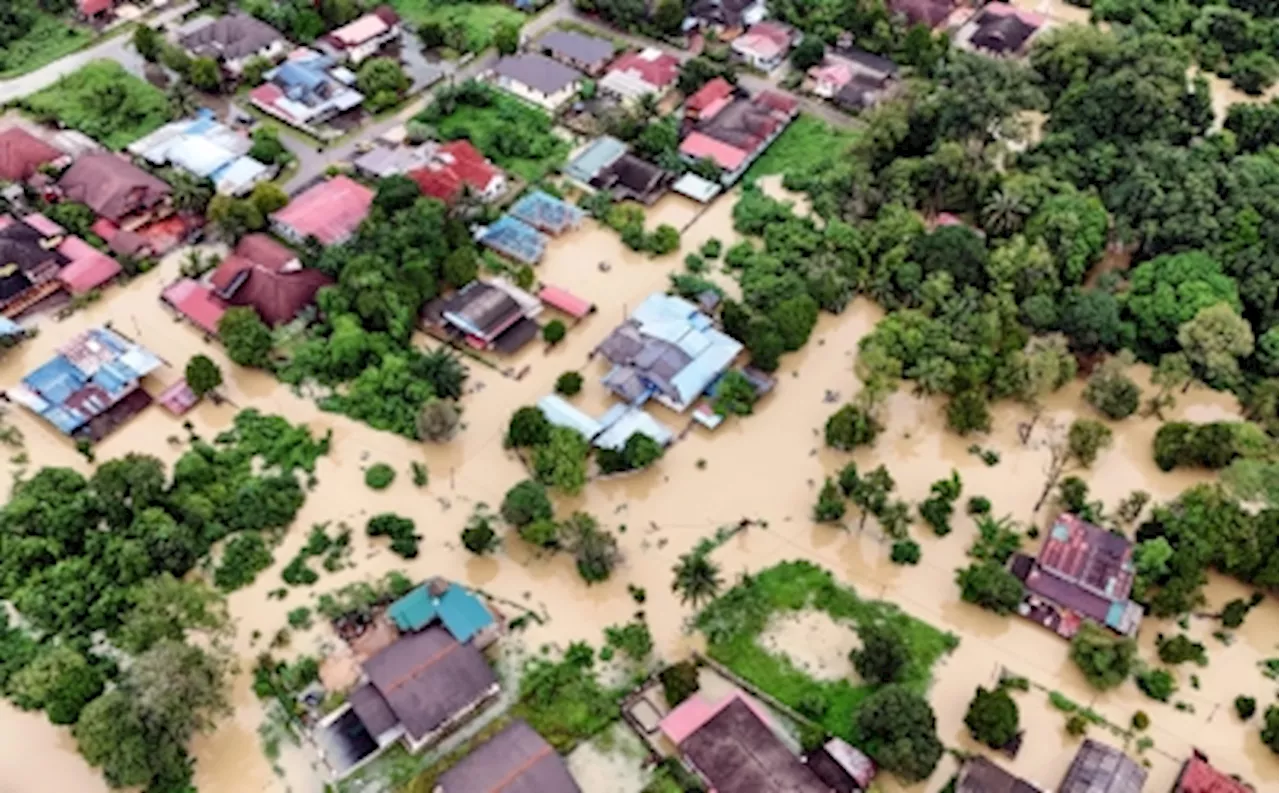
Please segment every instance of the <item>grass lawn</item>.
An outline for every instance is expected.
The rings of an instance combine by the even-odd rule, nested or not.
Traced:
[[[391,4],[398,13],[416,25],[435,23],[441,25],[451,48],[458,49],[460,44],[463,52],[481,52],[490,46],[494,32],[500,24],[523,25],[527,18],[525,14],[508,5],[498,3],[444,2],[437,0],[392,0]],[[453,29],[460,29],[457,42],[448,33]]]
[[[96,60],[65,76],[52,85],[22,100],[20,105],[41,121],[58,121],[64,126],[78,130],[95,139],[110,149],[119,150],[131,142],[153,131],[171,119],[168,104],[164,92],[131,74],[116,62],[107,60]]]
[[[46,13],[40,12],[31,30],[22,38],[12,41],[0,50],[0,79],[7,79],[33,71],[84,47],[95,39],[93,32],[88,28]]]
[[[506,171],[516,174],[527,182],[534,182],[562,163],[570,150],[570,144],[554,134],[550,117],[540,110],[492,88],[485,87],[481,93],[488,105],[481,106],[460,100],[448,115],[435,119],[430,108],[420,118],[434,126],[439,137],[445,140],[467,138],[483,153]]]
[[[958,645],[958,639],[906,614],[889,602],[863,600],[852,589],[837,584],[831,573],[805,561],[780,563],[732,587],[698,615],[696,625],[708,638],[708,655],[783,703],[822,723],[827,731],[852,742],[853,716],[860,702],[876,688],[850,679],[820,680],[794,665],[787,656],[768,652],[758,640],[775,614],[813,609],[820,610],[855,632],[861,625],[884,623],[899,632],[912,653],[899,682],[922,695],[930,684],[933,664]],[[815,712],[815,703],[822,703],[825,712]]]
[[[779,173],[790,176],[815,173],[826,170],[844,155],[847,149],[857,138],[860,133],[850,130],[836,128],[810,115],[801,114],[751,167],[745,176],[748,180]]]

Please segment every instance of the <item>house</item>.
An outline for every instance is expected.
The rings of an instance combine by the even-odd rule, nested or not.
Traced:
[[[563,793],[583,793],[569,772],[565,762],[549,743],[524,721],[517,719],[459,761],[438,777],[433,793]]]
[[[565,289],[550,285],[544,284],[538,293],[539,299],[546,305],[576,320],[582,320],[597,310],[595,305]]]
[[[471,643],[482,650],[498,638],[499,626],[492,614],[476,594],[457,583],[435,576],[410,591],[388,607],[387,614],[402,634],[416,632],[439,624],[460,643]]]
[[[249,60],[256,57],[274,61],[284,56],[289,45],[283,34],[270,25],[246,13],[234,12],[214,19],[202,17],[203,22],[188,30],[179,37],[178,44],[194,58],[207,57],[216,60],[228,74],[238,77]]]
[[[1140,793],[1147,776],[1146,769],[1115,747],[1086,738],[1073,760],[1059,788],[1057,793]]]
[[[1024,581],[1027,593],[1018,612],[1067,638],[1074,636],[1083,620],[1090,620],[1125,636],[1135,636],[1140,625],[1143,611],[1141,606],[1128,599],[1134,581],[1133,544],[1126,538],[1088,523],[1072,514],[1064,513],[1055,520],[1035,560],[1020,554],[1013,561],[1013,572]]]
[[[480,650],[471,644],[458,642],[444,627],[432,626],[422,631],[406,634],[362,663],[362,681],[347,695],[347,703],[318,722],[313,734],[327,763],[339,778],[348,774],[399,740],[410,753],[421,752],[473,715],[499,693],[499,681]]]
[[[19,220],[7,215],[0,216],[0,260],[4,265],[0,270],[0,312],[7,317],[17,317],[41,304],[45,300],[61,293],[78,295],[99,287],[119,275],[122,269],[118,262],[77,237],[68,235],[62,227],[40,214],[29,214]]]
[[[55,356],[25,376],[20,383],[6,392],[6,398],[31,410],[65,435],[97,441],[151,403],[151,397],[141,386],[142,379],[163,366],[163,361],[149,350],[107,327],[97,327],[81,333],[59,348]]]
[[[541,107],[553,113],[572,98],[581,89],[583,76],[579,71],[543,55],[534,53],[524,53],[503,57],[493,69],[494,81],[498,86],[518,97]]]
[[[766,5],[764,0],[693,0],[683,24],[683,29],[687,32],[704,28],[719,33],[740,30],[760,22],[766,16]]]
[[[811,68],[807,73],[812,83],[811,92],[822,98],[834,101],[845,109],[858,110],[873,106],[885,98],[896,84],[899,69],[891,60],[851,47],[827,53],[822,64]]]
[[[592,76],[598,76],[613,57],[614,49],[612,42],[606,39],[587,35],[576,31],[553,29],[538,39],[530,49],[543,54]]]
[[[201,179],[208,178],[220,194],[239,196],[247,193],[257,184],[272,177],[276,169],[247,156],[253,144],[247,135],[218,122],[209,110],[201,110],[196,117],[167,124],[129,145],[128,152],[157,167],[171,166]]]
[[[735,87],[722,77],[716,77],[706,83],[686,99],[684,106],[686,119],[699,121],[711,118],[732,101],[735,93]]]
[[[681,143],[679,151],[683,158],[692,162],[706,158],[715,163],[722,171],[721,180],[726,186],[734,183],[783,131],[797,115],[798,103],[794,98],[768,91],[763,91],[751,99],[732,96],[727,101],[718,100],[699,113],[698,120]]]
[[[673,709],[659,724],[663,736],[676,746],[684,762],[712,789],[728,793],[830,793],[830,788],[790,750],[778,735],[762,707],[740,691],[735,691],[716,703],[711,703],[696,693]]]
[[[42,166],[51,165],[56,168],[70,162],[70,158],[61,150],[47,143],[20,126],[14,125],[0,132],[0,182],[25,182],[38,173]]]
[[[522,196],[509,210],[509,215],[543,232],[558,235],[572,228],[576,228],[585,215],[582,210],[541,190],[533,190]]]
[[[956,46],[999,57],[1017,57],[1026,53],[1033,39],[1046,26],[1046,18],[1033,12],[1022,10],[1003,2],[993,2],[986,5],[959,29],[955,38]]]
[[[762,21],[753,25],[741,36],[735,39],[731,44],[731,50],[747,64],[766,73],[771,72],[783,63],[792,46],[800,39],[794,28],[777,21]]]
[[[965,761],[958,775],[955,787],[955,793],[1044,793],[1038,787],[1010,773],[997,764],[981,755],[974,755]]]
[[[169,211],[172,189],[166,182],[139,168],[120,156],[110,153],[94,153],[79,157],[62,175],[56,185],[66,199],[86,204],[100,217],[123,229],[134,230],[160,214],[165,214]]]
[[[284,238],[299,245],[313,237],[325,246],[341,244],[351,237],[369,212],[374,196],[374,191],[342,174],[319,183],[292,198],[289,204],[271,215],[272,228]]]
[[[647,94],[660,99],[674,86],[679,76],[680,62],[678,58],[655,47],[649,47],[637,52],[630,52],[619,57],[612,63],[598,85],[600,89],[619,98],[626,104],[634,103]]]
[[[542,305],[536,298],[502,279],[495,278],[491,282],[471,281],[446,300],[441,307],[441,317],[444,323],[462,335],[469,345],[477,349],[496,349],[507,354],[516,352],[537,335],[539,328],[534,319],[541,311]]]
[[[115,5],[115,0],[77,0],[77,13],[80,18],[92,22],[100,22],[109,17]]]
[[[407,173],[426,164],[431,150],[428,144],[422,144],[417,146],[394,143],[380,143],[357,157],[352,164],[358,175],[374,180]]]
[[[417,183],[424,194],[441,200],[452,204],[465,190],[482,202],[492,202],[505,192],[507,184],[505,174],[481,153],[465,138],[441,144],[429,143],[422,146],[424,162],[406,175]]]
[[[948,21],[959,6],[958,0],[888,0],[887,4],[890,14],[904,20],[909,25],[922,24],[932,29],[938,28]]]
[[[860,793],[869,789],[877,771],[875,764],[863,753],[840,738],[831,738],[825,744],[806,755],[804,759],[805,764],[835,793]]]
[[[337,66],[334,58],[310,49],[302,48],[291,53],[283,64],[265,73],[266,82],[249,92],[250,101],[257,108],[291,125],[310,131],[340,114],[358,107],[364,100],[363,94],[353,88],[356,76],[350,70]]]
[[[711,319],[685,299],[654,292],[638,306],[629,319],[614,329],[592,353],[601,355],[613,365],[603,381],[606,387],[625,402],[637,406],[651,398],[679,413],[687,410],[732,363],[742,349],[741,343],[714,327]]]
[[[481,244],[524,264],[535,264],[540,260],[548,243],[546,235],[524,222],[509,215],[505,215],[478,231],[476,238]]]
[[[1192,756],[1185,761],[1171,793],[1254,793],[1253,789],[1235,777],[1229,776],[1210,765],[1206,756],[1194,750]]]
[[[606,191],[616,200],[632,200],[651,205],[664,193],[674,178],[674,174],[629,153],[625,144],[610,136],[602,136],[594,141],[569,162],[564,171],[566,175],[583,185],[594,190]]]
[[[375,55],[386,45],[399,37],[401,32],[400,18],[390,6],[383,5],[346,25],[332,31],[324,37],[323,43],[342,59],[356,65],[370,57]]]

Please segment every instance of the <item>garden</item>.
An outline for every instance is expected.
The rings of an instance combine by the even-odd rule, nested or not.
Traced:
[[[0,78],[10,78],[31,72],[84,47],[94,39],[92,30],[34,7],[35,3],[16,2],[7,10],[8,24],[0,27]]]
[[[431,0],[392,0],[391,4],[400,15],[414,24],[425,44],[445,47],[459,53],[480,53],[493,44],[495,32],[502,27],[519,29],[526,19],[525,15],[510,5],[498,3],[472,2],[435,2]]]
[[[815,117],[801,113],[751,166],[745,177],[748,181],[770,175],[780,174],[794,178],[802,175],[820,173],[828,168],[845,153],[857,138],[860,133],[845,129],[838,129]]]
[[[62,126],[78,130],[114,150],[123,149],[126,145],[158,128],[171,119],[169,104],[163,92],[131,74],[121,64],[106,60],[96,60],[65,76],[52,85],[23,99],[20,105],[42,122],[56,122]]]

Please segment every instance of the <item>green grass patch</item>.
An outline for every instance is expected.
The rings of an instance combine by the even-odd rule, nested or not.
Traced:
[[[597,734],[620,717],[619,701],[626,691],[609,689],[600,683],[594,671],[595,652],[586,644],[574,643],[561,661],[554,662],[546,659],[534,659],[525,666],[520,684],[521,699],[512,712],[513,716],[524,719],[561,754],[566,754],[581,742]]]
[[[439,101],[418,117],[434,126],[439,137],[446,140],[465,138],[502,168],[531,183],[540,179],[564,161],[570,149],[569,143],[554,134],[550,117],[541,110],[488,86],[472,84],[457,92],[456,100]]]
[[[801,114],[748,170],[747,180],[775,174],[787,175],[816,173],[827,169],[830,165],[841,158],[860,133],[850,130],[836,128],[812,116]]]
[[[23,99],[20,105],[43,122],[58,121],[64,126],[81,131],[111,149],[117,150],[162,126],[170,117],[168,103],[163,92],[126,71],[119,63],[107,60],[95,60],[60,79],[52,85]]]
[[[474,3],[468,2],[448,3],[437,0],[392,0],[391,4],[399,14],[417,25],[436,23],[444,29],[446,41],[451,49],[459,49],[464,52],[480,53],[492,44],[494,33],[500,25],[511,24],[522,26],[527,19],[525,15],[511,6],[498,3]]]
[[[828,732],[853,741],[854,712],[876,686],[849,680],[818,680],[792,662],[787,656],[768,652],[758,640],[774,616],[816,608],[853,631],[870,624],[883,624],[900,634],[910,651],[910,659],[897,682],[923,695],[930,684],[932,665],[958,645],[958,638],[906,614],[891,603],[861,599],[853,589],[839,585],[829,572],[806,561],[783,562],[754,576],[748,576],[698,614],[695,625],[706,635],[708,655],[789,707],[822,724]]]
[[[91,43],[95,37],[91,29],[40,11],[31,30],[21,38],[11,41],[0,50],[0,78],[7,79],[31,72],[80,49]]]

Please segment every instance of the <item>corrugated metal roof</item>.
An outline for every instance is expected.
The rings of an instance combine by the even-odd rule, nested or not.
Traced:
[[[588,440],[594,438],[602,429],[599,422],[572,405],[559,396],[552,394],[543,397],[538,400],[537,405],[551,424],[575,430]]]
[[[618,160],[627,150],[626,143],[609,136],[601,136],[588,145],[583,151],[570,161],[564,170],[567,176],[585,184],[589,183],[595,176]]]
[[[665,447],[671,443],[674,438],[674,433],[641,408],[621,406],[625,409],[616,419],[610,422],[607,429],[595,438],[594,444],[598,447],[618,450],[622,448],[630,437],[637,433],[648,436],[660,445]]]

